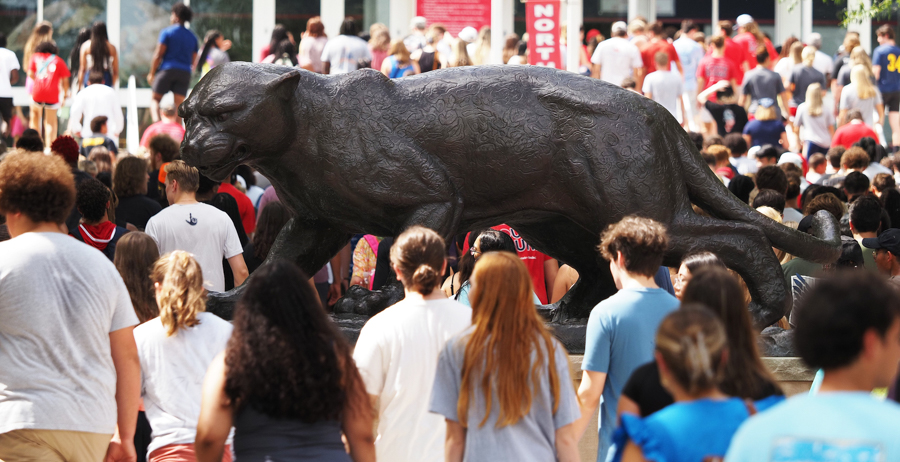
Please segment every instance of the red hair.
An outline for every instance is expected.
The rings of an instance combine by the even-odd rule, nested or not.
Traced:
[[[59,136],[51,145],[51,152],[62,157],[70,165],[78,163],[79,151],[79,147],[77,142],[71,136],[67,136]]]

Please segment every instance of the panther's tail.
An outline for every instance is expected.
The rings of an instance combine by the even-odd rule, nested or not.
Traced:
[[[812,229],[813,234],[804,233],[783,225],[757,212],[734,196],[710,170],[683,129],[677,135],[678,156],[681,162],[688,194],[692,202],[718,218],[754,224],[759,227],[774,246],[791,254],[813,262],[825,264],[836,262],[841,252],[840,230],[837,221],[827,212],[821,211],[814,216]]]

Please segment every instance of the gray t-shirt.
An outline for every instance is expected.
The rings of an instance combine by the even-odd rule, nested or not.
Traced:
[[[862,115],[864,123],[870,127],[874,127],[876,106],[883,103],[880,91],[876,87],[875,92],[875,96],[867,99],[860,99],[856,84],[851,83],[843,88],[841,93],[839,109],[846,110],[859,109]]]
[[[798,107],[795,118],[794,124],[800,127],[800,139],[803,141],[809,141],[821,147],[826,148],[830,146],[832,137],[829,128],[834,126],[835,120],[833,112],[827,108],[823,107],[820,115],[816,116],[812,116],[809,112],[808,104],[805,102]]]
[[[827,89],[824,74],[813,68],[802,64],[799,64],[794,66],[789,82],[794,84],[791,103],[794,108],[805,102],[807,87],[814,83],[820,83],[823,89]]]
[[[648,75],[644,80],[642,88],[643,93],[650,94],[652,99],[667,109],[667,110],[675,117],[679,99],[682,95],[684,86],[681,76],[677,72],[669,71],[657,71]]]
[[[116,390],[116,372],[112,361],[109,333],[138,324],[127,290],[114,265],[98,250],[61,233],[39,233],[29,232],[0,244],[0,380],[0,434],[20,429],[66,430],[106,434],[114,433],[117,419]]]
[[[538,391],[534,392],[530,412],[515,424],[497,428],[496,424],[500,409],[497,395],[493,395],[490,416],[483,426],[479,425],[485,417],[486,401],[480,386],[481,378],[475,379],[467,417],[467,429],[464,459],[468,462],[491,461],[556,461],[555,431],[574,422],[580,417],[580,409],[571,379],[567,354],[563,346],[554,339],[554,356],[560,391],[557,413],[553,413],[553,403],[548,373],[542,373]],[[459,421],[457,406],[461,388],[462,370],[466,344],[474,329],[473,326],[448,341],[440,355],[431,397],[430,411],[442,415],[448,420]],[[547,370],[548,359],[545,352],[543,371]],[[533,359],[537,356],[532,352]]]
[[[748,95],[751,99],[748,113],[752,114],[756,111],[759,99],[768,98],[777,101],[777,96],[785,91],[783,82],[779,74],[763,66],[759,66],[745,74],[741,89],[741,93]]]

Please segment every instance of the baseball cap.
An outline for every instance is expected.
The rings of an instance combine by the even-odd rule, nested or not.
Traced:
[[[160,109],[175,109],[174,94],[170,92],[164,95],[161,99],[159,105]]]
[[[591,29],[587,32],[586,36],[586,40],[589,42],[596,36],[601,35],[600,31],[596,29]]]
[[[864,238],[862,241],[862,245],[867,248],[874,250],[883,249],[887,250],[896,256],[900,256],[900,229],[894,228],[883,231],[877,238]]]
[[[802,169],[803,165],[803,161],[799,154],[791,152],[786,152],[782,154],[777,163],[777,165],[780,165],[788,163],[793,163],[798,167]]]
[[[753,17],[748,14],[742,14],[737,17],[735,26],[733,26],[733,29],[736,30],[740,27],[742,27],[754,21]]]
[[[813,223],[814,215],[807,215],[799,222],[797,230],[803,233],[809,233],[812,227]]]
[[[623,21],[617,21],[612,24],[611,28],[611,32],[613,33],[622,32],[626,32],[627,30],[627,24]]]
[[[468,43],[472,43],[477,39],[478,33],[476,29],[472,26],[468,26],[459,31],[458,38]]]
[[[425,17],[419,16],[413,17],[410,23],[410,28],[423,29],[427,28],[427,21]]]

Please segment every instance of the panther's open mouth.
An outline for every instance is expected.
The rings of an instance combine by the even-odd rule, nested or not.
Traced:
[[[251,151],[248,145],[242,142],[238,142],[233,145],[215,145],[203,147],[196,152],[185,151],[185,160],[190,164],[196,166],[201,173],[207,177],[215,181],[228,181],[230,175],[234,168],[244,162],[246,158],[250,156]]]

